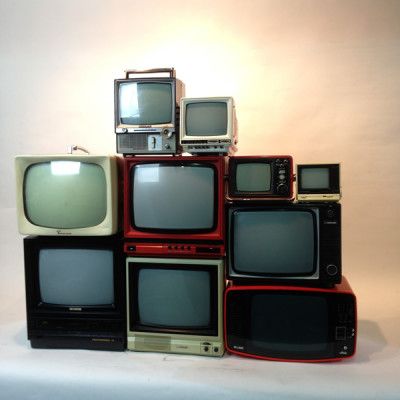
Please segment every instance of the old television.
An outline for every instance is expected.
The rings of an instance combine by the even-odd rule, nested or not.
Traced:
[[[229,157],[228,168],[228,198],[234,200],[276,200],[289,201],[293,199],[293,160],[291,156],[285,155],[283,156],[237,156]]]
[[[299,202],[328,201],[339,201],[341,197],[340,178],[340,164],[299,164],[297,167],[297,199]]]
[[[191,354],[209,356],[222,356],[224,352],[223,335],[223,298],[224,284],[223,261],[219,259],[152,258],[128,257],[126,261],[127,271],[127,346],[128,350],[170,353]]]
[[[200,98],[182,98],[181,102],[180,127],[180,142],[183,152],[194,154],[213,153],[228,154],[235,154],[238,138],[236,117],[234,101],[232,97],[204,97]]]
[[[331,286],[341,281],[341,208],[339,203],[315,203],[311,205],[288,203],[286,204],[254,205],[239,206],[235,205],[230,206],[228,213],[229,220],[227,245],[228,249],[228,278],[238,282],[288,282],[298,284]]]
[[[183,90],[182,82],[176,79],[174,68],[159,68],[148,70],[127,70],[125,79],[116,79],[114,85],[115,111],[115,128],[117,148],[117,152],[125,155],[146,154],[174,154],[178,152],[177,143],[179,124],[179,104]],[[169,75],[164,77],[158,76],[166,73]]]
[[[219,257],[224,255],[225,224],[224,209],[224,171],[225,161],[223,156],[211,156],[139,157],[124,158],[124,221],[125,251],[131,255],[172,255],[177,254],[190,257],[202,257],[206,256]]]
[[[33,348],[63,348],[113,350],[123,351],[126,346],[125,264],[122,249],[122,239],[114,235],[105,237],[57,237],[31,236],[24,238],[25,273],[28,338]]]
[[[342,283],[331,288],[318,288],[298,286],[234,286],[228,287],[225,293],[224,308],[224,325],[226,349],[230,352],[238,355],[268,360],[313,362],[322,361],[336,361],[348,358],[354,355],[356,348],[356,332],[357,328],[356,305],[356,298],[345,278]]]
[[[113,156],[78,155],[66,154],[64,155],[17,156],[15,160],[17,199],[17,212],[19,232],[25,235],[71,236],[95,236],[110,235],[118,232],[118,174],[117,157]]]

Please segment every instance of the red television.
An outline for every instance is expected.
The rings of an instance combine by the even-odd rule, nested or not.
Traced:
[[[157,156],[137,156],[124,158],[124,219],[125,253],[138,256],[143,255],[161,256],[170,255],[183,255],[189,257],[220,257],[225,254],[224,199],[224,180],[225,160],[224,156]]]
[[[332,288],[323,288],[292,286],[231,286],[225,291],[224,312],[224,328],[226,349],[230,352],[238,355],[266,360],[310,362],[337,361],[353,356],[356,348],[356,298],[346,279],[344,277],[342,283]]]

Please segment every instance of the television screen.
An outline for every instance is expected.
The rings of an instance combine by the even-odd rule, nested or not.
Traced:
[[[305,168],[301,169],[301,183],[302,189],[330,189],[330,175],[329,177],[330,172],[328,167],[317,167],[315,168]]]
[[[133,226],[138,229],[148,229],[170,231],[211,230],[215,224],[216,192],[216,172],[212,165],[196,163],[176,164],[165,164],[161,163],[136,164],[132,170],[132,192],[131,201]]]
[[[154,268],[141,269],[138,274],[138,317],[140,325],[171,328],[193,328],[206,327],[210,326],[211,320],[211,278],[209,272],[200,270],[184,269],[159,269],[155,266]]]
[[[113,273],[114,267],[113,252],[110,250],[99,250],[79,248],[75,249],[53,248],[44,248],[39,251],[39,286],[41,301],[44,303],[63,306],[87,306],[110,305],[114,304],[114,278]]]
[[[303,352],[308,353],[320,352],[326,349],[329,335],[328,310],[328,303],[325,297],[317,295],[304,295],[274,292],[255,293],[251,301],[251,335],[250,339],[255,347],[264,353],[281,353],[286,354]]]
[[[231,213],[231,232],[230,245],[231,265],[236,273],[247,275],[309,275],[315,271],[317,263],[317,222],[315,212],[310,209],[253,209],[249,208],[245,210],[236,210]]]
[[[105,171],[99,164],[75,161],[58,161],[41,162],[33,164],[26,170],[24,180],[24,201],[26,217],[32,224],[43,227],[65,229],[82,228],[99,225],[105,219],[107,211],[107,189]]]
[[[253,162],[255,163],[238,163],[236,167],[236,187],[237,191],[244,192],[266,192],[271,190],[271,163]]]
[[[227,119],[227,106],[226,102],[198,102],[188,103],[186,106],[186,136],[211,136],[226,135],[228,122]]]
[[[128,125],[152,125],[172,123],[173,108],[175,101],[172,84],[160,82],[137,82],[133,81],[131,82],[121,83],[119,87],[119,100],[118,98],[120,124]]]

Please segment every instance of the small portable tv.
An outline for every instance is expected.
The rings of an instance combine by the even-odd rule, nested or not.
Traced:
[[[127,70],[125,79],[117,79],[114,84],[115,98],[115,129],[117,145],[117,152],[125,155],[146,154],[174,154],[178,152],[177,145],[179,125],[179,104],[183,90],[182,82],[176,79],[174,68],[159,68],[147,70]],[[167,73],[169,77],[159,77],[160,73]],[[137,76],[145,73],[147,76]]]
[[[327,201],[335,202],[340,200],[341,196],[340,181],[340,164],[299,164],[297,167],[297,200],[300,202]]]
[[[24,238],[25,273],[28,338],[33,348],[63,348],[113,350],[124,350],[126,345],[125,263],[122,254],[122,239],[114,235],[105,237],[56,237],[32,236]]]
[[[118,229],[118,182],[117,157],[113,156],[78,155],[67,154],[63,155],[17,156],[15,160],[17,199],[17,212],[19,232],[26,235],[68,236],[95,236],[110,235],[116,233]]]
[[[356,347],[356,332],[357,328],[356,305],[356,298],[345,278],[343,283],[332,288],[316,288],[296,286],[236,286],[228,287],[225,293],[224,314],[224,328],[226,349],[230,352],[238,355],[261,359],[281,361],[297,361],[308,362],[337,361],[348,358],[354,355]]]
[[[341,281],[341,208],[339,203],[313,203],[312,205],[287,203],[283,204],[240,206],[231,206],[228,211],[229,224],[228,229],[228,278],[236,282],[250,283],[273,282],[331,286]]]
[[[150,258],[128,257],[126,261],[127,269],[127,291],[128,295],[127,314],[127,346],[128,350],[202,355],[207,356],[222,356],[224,352],[222,320],[222,314],[224,283],[223,260],[216,260],[173,258]]]
[[[130,255],[166,255],[209,256],[218,257],[224,254],[224,241],[225,237],[224,222],[224,169],[225,161],[223,156],[205,156],[201,157],[187,156],[163,157],[138,157],[124,158],[124,224],[125,248]]]
[[[291,156],[285,155],[283,156],[237,156],[229,157],[228,168],[228,198],[234,200],[276,200],[289,201],[293,199],[293,161]]]
[[[194,154],[211,153],[228,154],[233,154],[237,150],[236,146],[238,139],[237,126],[234,101],[232,97],[205,97],[201,98],[181,98],[180,131],[180,142],[183,152]]]

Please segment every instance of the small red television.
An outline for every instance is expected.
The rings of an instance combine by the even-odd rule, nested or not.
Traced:
[[[179,255],[190,257],[222,257],[225,253],[224,244],[225,238],[224,215],[224,176],[225,160],[224,156],[161,156],[157,157],[151,156],[136,157],[124,158],[124,221],[125,253],[132,255],[174,256]]]
[[[356,347],[356,298],[346,279],[344,277],[342,283],[332,288],[323,288],[292,286],[234,286],[228,287],[225,293],[224,310],[224,327],[226,348],[229,352],[242,356],[267,360],[309,362],[337,361],[348,358],[354,355]]]

